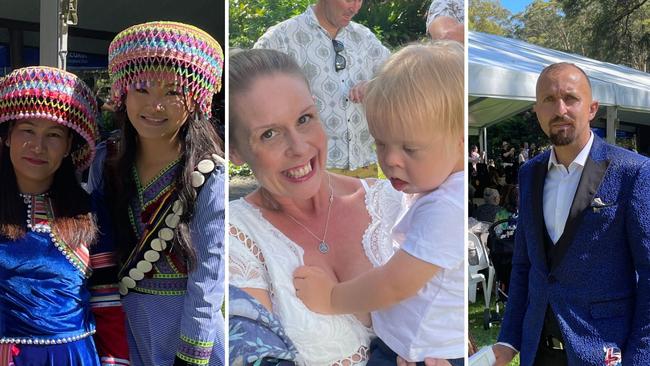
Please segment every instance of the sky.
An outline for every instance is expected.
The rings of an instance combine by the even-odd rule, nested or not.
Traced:
[[[501,5],[505,8],[509,10],[512,14],[518,13],[523,11],[528,4],[532,3],[532,0],[500,0]]]

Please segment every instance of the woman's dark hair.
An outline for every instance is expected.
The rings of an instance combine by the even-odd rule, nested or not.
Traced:
[[[197,191],[191,186],[191,174],[202,159],[208,158],[213,154],[223,155],[221,140],[217,134],[212,123],[199,117],[198,107],[181,127],[178,134],[181,147],[181,153],[178,173],[174,178],[178,197],[183,207],[183,213],[179,223],[175,230],[175,240],[179,247],[180,253],[185,259],[190,270],[195,267],[196,259],[196,254],[192,244],[189,226],[194,214],[194,203],[196,199]],[[116,154],[108,157],[104,171],[106,186],[105,190],[117,237],[117,248],[121,261],[125,262],[137,242],[137,238],[129,221],[128,208],[131,201],[137,194],[136,185],[132,178],[132,167],[134,166],[138,142],[138,133],[128,119],[124,102],[114,115],[121,130],[121,134]]]
[[[73,248],[80,244],[92,245],[97,239],[97,226],[93,216],[89,196],[80,185],[76,177],[76,171],[69,154],[63,160],[55,175],[49,191],[55,218],[51,225],[53,229],[62,240]],[[2,140],[2,146],[0,150],[0,177],[2,177],[2,190],[0,190],[0,235],[14,241],[22,237],[27,233],[26,218],[26,206],[19,194],[20,194],[13,165],[10,158],[9,149],[4,143],[7,139],[15,122],[4,122],[0,126],[0,140]],[[73,135],[73,146],[78,146],[83,140],[78,134],[69,129],[67,130]]]
[[[267,49],[253,49],[248,50],[233,52],[229,58],[229,70],[228,74],[229,88],[229,141],[232,146],[235,141],[234,136],[234,130],[239,121],[237,113],[236,102],[236,97],[245,92],[249,91],[253,83],[260,77],[275,74],[283,74],[294,75],[302,79],[309,89],[309,83],[302,70],[291,56],[278,51]]]

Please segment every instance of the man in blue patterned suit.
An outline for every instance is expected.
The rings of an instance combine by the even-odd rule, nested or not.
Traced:
[[[598,111],[598,102],[592,99],[590,82],[584,71],[570,63],[557,63],[549,66],[542,71],[537,82],[535,111],[541,127],[553,144],[552,149],[528,162],[520,169],[520,212],[508,302],[498,343],[492,347],[499,365],[506,364],[521,350],[521,365],[644,365],[650,365],[650,160],[633,153],[606,143],[591,132],[589,124]]]

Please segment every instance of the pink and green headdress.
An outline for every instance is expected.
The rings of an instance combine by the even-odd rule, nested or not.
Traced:
[[[221,90],[221,79],[223,68],[223,52],[218,42],[207,33],[197,27],[175,22],[157,21],[132,26],[119,33],[109,46],[109,73],[111,77],[113,101],[118,108],[123,102],[124,97],[129,88],[147,85],[151,82],[176,83],[196,102],[203,116],[207,118],[211,117],[211,104],[213,95]]]
[[[7,121],[34,118],[41,118],[49,120],[70,128],[83,138],[83,142],[78,146],[74,146],[70,156],[76,168],[81,171],[87,169],[94,158],[99,134],[97,123],[98,110],[95,98],[93,94],[86,84],[75,75],[60,69],[42,66],[22,68],[15,70],[0,80],[0,124]]]

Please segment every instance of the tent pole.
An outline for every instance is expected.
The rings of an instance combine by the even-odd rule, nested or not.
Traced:
[[[486,148],[487,150],[487,128],[485,127],[484,126],[481,130],[480,142],[482,146],[481,147],[481,153],[482,151],[485,157],[485,163],[487,163],[488,155]]]
[[[61,12],[61,2],[58,0],[40,0],[40,8],[39,53],[40,65],[55,67],[65,69],[65,57],[67,53],[68,42],[67,25],[62,21]]]
[[[606,127],[606,141],[611,144],[616,144],[616,131],[618,123],[617,112],[617,106],[607,106],[606,114],[607,118]]]

